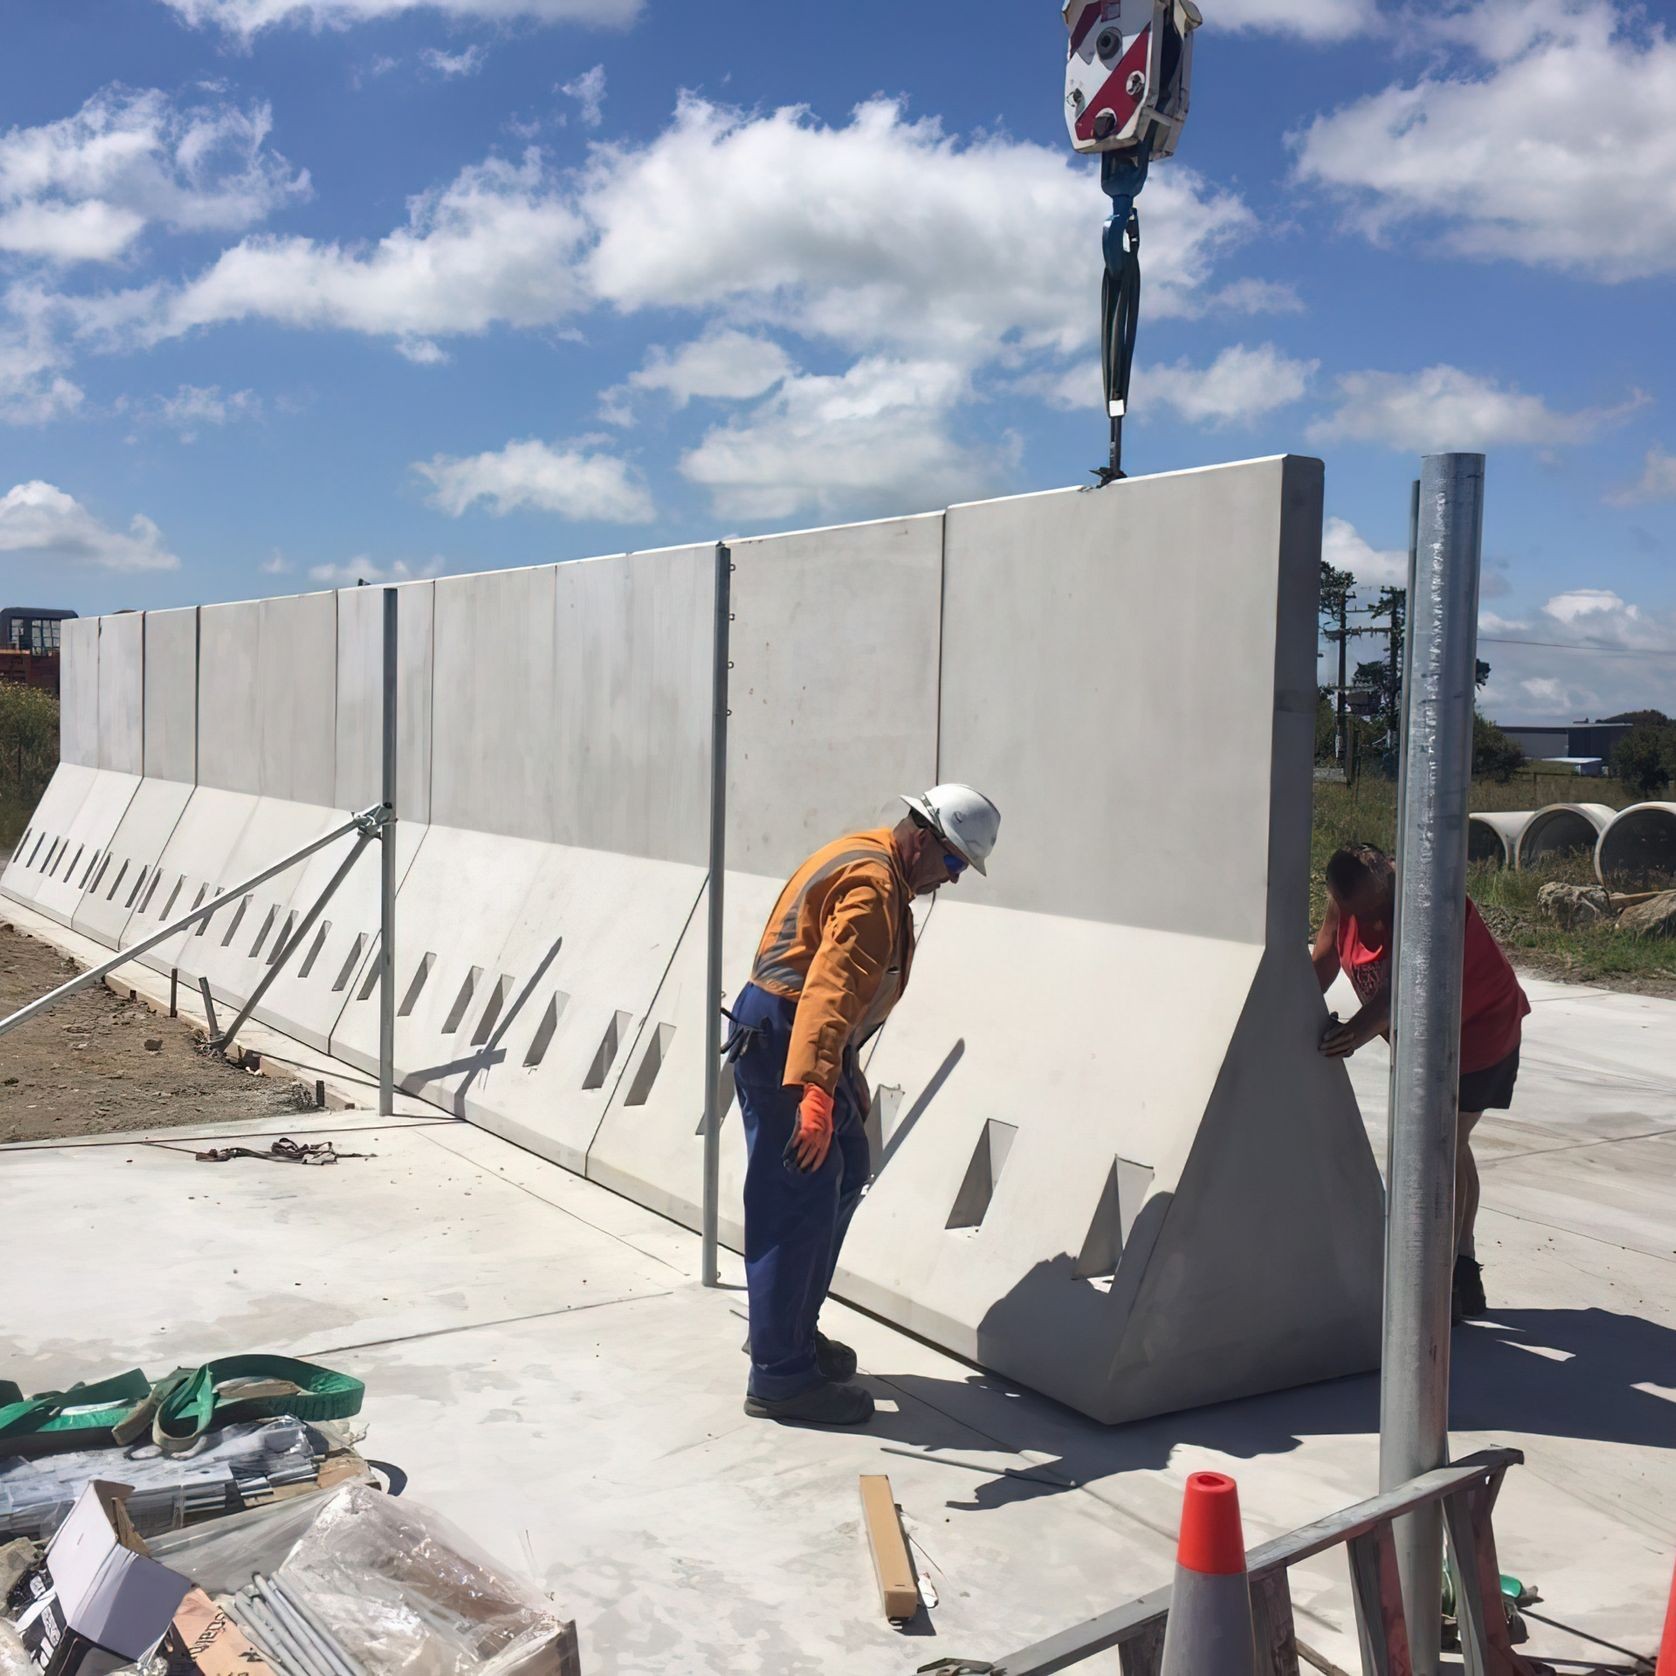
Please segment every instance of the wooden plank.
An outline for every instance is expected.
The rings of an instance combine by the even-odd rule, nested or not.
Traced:
[[[1490,1493],[1486,1487],[1479,1487],[1444,1499],[1443,1516],[1449,1539],[1449,1559],[1455,1582],[1457,1623],[1461,1642],[1463,1669],[1471,1676],[1518,1676],[1530,1667],[1514,1651],[1502,1601],[1499,1567],[1492,1525]]]
[[[1157,1676],[1162,1667],[1163,1646],[1165,1635],[1165,1622],[1161,1619],[1148,1625],[1118,1645],[1121,1676]]]
[[[1353,1591],[1365,1670],[1373,1676],[1412,1676],[1411,1655],[1391,1525],[1384,1521],[1348,1544]]]
[[[1286,1568],[1278,1568],[1251,1579],[1257,1676],[1299,1676],[1299,1662],[1288,1576]]]
[[[920,1609],[921,1601],[917,1581],[888,1476],[862,1474],[859,1481],[864,1520],[885,1618],[900,1622],[914,1617]]]

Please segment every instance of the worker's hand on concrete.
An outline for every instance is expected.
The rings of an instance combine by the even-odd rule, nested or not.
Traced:
[[[1319,1049],[1325,1056],[1337,1058],[1349,1057],[1369,1039],[1362,1029],[1360,1018],[1341,1023],[1334,1014],[1329,1020],[1328,1025],[1320,1040]]]
[[[834,1098],[814,1083],[805,1084],[795,1129],[785,1151],[785,1162],[805,1173],[819,1169],[825,1160],[832,1142],[834,1125]]]

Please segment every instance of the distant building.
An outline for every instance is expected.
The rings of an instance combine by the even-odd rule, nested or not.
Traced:
[[[1573,773],[1585,777],[1602,777],[1606,771],[1606,764],[1599,756],[1585,757],[1564,757],[1535,759],[1540,766]]]
[[[1625,722],[1579,722],[1570,724],[1536,725],[1498,724],[1508,739],[1520,747],[1528,758],[1543,761],[1582,758],[1598,758],[1608,762],[1617,743],[1631,731],[1633,724]]]

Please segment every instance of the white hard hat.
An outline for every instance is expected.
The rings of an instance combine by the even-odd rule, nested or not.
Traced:
[[[999,811],[990,800],[968,786],[952,783],[935,786],[923,795],[903,794],[902,801],[981,875],[987,875],[986,861],[996,843],[1000,818]]]

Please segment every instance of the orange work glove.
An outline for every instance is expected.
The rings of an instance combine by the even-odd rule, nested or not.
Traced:
[[[804,1084],[804,1092],[799,1106],[796,1126],[783,1155],[786,1166],[807,1173],[820,1169],[826,1158],[833,1138],[834,1116],[834,1098],[815,1083]]]

